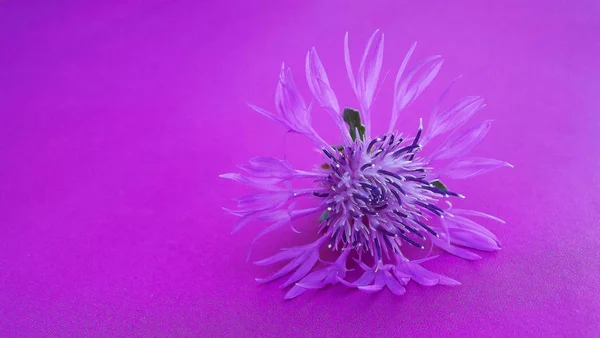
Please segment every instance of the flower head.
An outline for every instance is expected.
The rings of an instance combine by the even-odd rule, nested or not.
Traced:
[[[446,186],[441,180],[467,178],[510,165],[505,162],[492,159],[463,157],[485,137],[491,126],[490,120],[463,129],[470,118],[484,107],[483,99],[475,96],[465,97],[444,110],[439,108],[451,84],[434,106],[426,129],[421,122],[414,135],[404,135],[396,131],[397,116],[415,101],[436,76],[443,62],[440,56],[432,56],[408,69],[408,63],[417,44],[412,45],[402,62],[394,83],[394,99],[389,130],[385,134],[372,136],[370,129],[371,108],[379,82],[382,65],[384,36],[376,30],[367,44],[356,77],[351,64],[347,34],[345,40],[345,61],[351,86],[359,102],[359,109],[341,108],[322,64],[314,47],[306,56],[306,77],[313,96],[323,110],[330,114],[342,132],[344,143],[340,146],[332,146],[319,136],[312,127],[310,117],[311,110],[295,86],[290,69],[283,66],[276,91],[276,114],[255,106],[250,107],[269,118],[280,123],[288,130],[309,137],[323,154],[323,163],[310,170],[296,170],[287,161],[269,157],[257,157],[241,167],[243,174],[225,174],[221,176],[257,188],[259,192],[237,199],[239,209],[227,211],[241,218],[234,227],[234,232],[253,220],[271,223],[253,241],[272,231],[290,225],[298,218],[314,215],[316,240],[311,244],[285,249],[273,256],[254,263],[260,265],[268,265],[283,261],[289,262],[273,275],[257,281],[266,282],[291,274],[281,287],[291,287],[285,298],[293,298],[308,290],[338,283],[373,293],[386,287],[399,296],[405,292],[404,285],[412,280],[424,285],[458,285],[455,280],[426,270],[419,264],[436,256],[420,260],[408,260],[406,246],[422,249],[437,247],[463,258],[476,259],[481,257],[466,248],[488,251],[500,250],[500,243],[494,234],[470,218],[476,217],[503,222],[499,219],[481,212],[452,208],[451,199],[465,197]],[[346,281],[348,257],[353,258],[364,274],[354,281]],[[315,183],[312,188],[294,189],[289,182],[301,178],[311,178]],[[315,206],[298,210],[294,199],[312,196]],[[323,262],[320,258],[321,248],[339,254],[333,262]],[[430,140],[443,135],[448,135],[435,150],[429,152],[426,146]]]

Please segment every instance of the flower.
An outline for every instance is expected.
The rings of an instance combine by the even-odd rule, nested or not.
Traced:
[[[420,264],[438,256],[431,256],[418,260],[410,260],[406,254],[407,245],[425,250],[436,247],[466,259],[477,259],[481,257],[467,248],[486,251],[500,250],[500,243],[495,235],[471,218],[504,221],[482,212],[452,208],[451,199],[465,197],[449,188],[441,181],[445,179],[466,179],[499,168],[512,166],[504,161],[482,158],[469,158],[464,156],[486,136],[492,124],[489,120],[463,129],[472,116],[485,107],[483,99],[477,96],[467,96],[448,108],[440,109],[443,99],[456,80],[446,90],[434,106],[426,129],[421,122],[414,136],[406,136],[396,131],[395,126],[399,114],[412,104],[435,78],[443,63],[441,56],[432,56],[409,68],[408,63],[417,43],[412,45],[402,62],[395,80],[390,126],[387,133],[372,137],[370,127],[371,107],[379,82],[383,56],[384,36],[377,31],[370,37],[355,77],[351,63],[347,33],[345,37],[345,62],[351,86],[359,102],[359,109],[341,108],[316,51],[313,47],[306,56],[306,77],[314,100],[333,118],[343,135],[343,146],[332,146],[317,134],[311,124],[311,109],[296,87],[290,69],[282,65],[275,97],[276,113],[248,104],[257,112],[281,124],[289,131],[303,135],[312,140],[322,153],[324,162],[310,170],[296,170],[287,161],[270,157],[256,157],[241,167],[243,174],[231,173],[220,176],[258,189],[259,192],[237,199],[239,209],[226,211],[241,218],[234,227],[235,232],[253,220],[271,223],[252,242],[270,232],[292,224],[297,218],[320,215],[314,231],[318,238],[311,244],[285,249],[271,257],[255,262],[258,266],[287,261],[286,265],[269,277],[257,281],[268,282],[290,274],[283,287],[291,287],[284,298],[294,298],[306,291],[340,283],[346,286],[369,292],[377,292],[385,287],[399,296],[405,292],[404,286],[411,280],[423,285],[458,285],[457,280],[429,271]],[[347,281],[347,262],[351,256],[364,273],[354,281]],[[290,181],[311,178],[315,183],[312,188],[294,189]],[[314,206],[298,210],[295,199],[313,198]],[[339,255],[333,262],[321,261],[321,250],[328,250]],[[437,148],[428,152],[427,145],[432,139],[446,135]]]

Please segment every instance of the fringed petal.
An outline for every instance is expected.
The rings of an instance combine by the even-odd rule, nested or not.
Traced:
[[[476,113],[485,107],[485,105],[482,98],[478,96],[470,96],[461,99],[456,103],[439,114],[431,118],[426,138],[429,140],[435,138],[436,136],[451,132],[462,126]]]
[[[422,285],[431,286],[439,284],[448,285],[461,285],[458,281],[443,275],[432,272],[426,269],[419,264],[411,261],[409,261],[404,258],[400,257],[397,261],[396,269],[403,272],[408,275],[416,282]]]
[[[460,247],[455,246],[449,243],[448,243],[447,239],[439,238],[434,240],[435,245],[448,252],[456,256],[460,257],[464,259],[473,260],[477,260],[482,257],[470,251]]]
[[[413,103],[429,85],[437,75],[443,63],[443,59],[438,55],[427,58],[421,62],[404,74],[404,68],[416,45],[416,42],[408,52],[396,77],[393,106],[392,111],[392,117],[389,131],[392,131],[398,118],[399,113]]]
[[[448,159],[467,154],[467,153],[485,137],[491,127],[492,120],[487,120],[461,133],[456,133],[450,136],[434,153],[431,157],[431,160],[438,159]]]
[[[465,179],[484,174],[499,168],[506,167],[512,168],[513,166],[507,162],[493,159],[483,158],[467,158],[463,159],[457,160],[440,170],[438,175],[441,177],[445,177],[455,179]]]

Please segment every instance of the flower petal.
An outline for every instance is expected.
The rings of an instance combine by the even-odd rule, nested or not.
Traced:
[[[480,175],[502,167],[513,167],[509,163],[499,160],[484,158],[466,158],[451,163],[445,168],[441,170],[438,174],[441,177],[445,177],[455,179],[465,179]]]
[[[448,108],[438,115],[434,117],[430,123],[428,139],[432,139],[439,135],[450,132],[458,128],[464,124],[477,112],[484,108],[485,106],[481,97],[475,96],[470,96],[461,99],[452,106]]]
[[[344,54],[345,64],[348,75],[349,81],[354,92],[357,97],[358,95],[355,80],[353,72],[350,58],[349,45],[349,41],[348,32],[346,32],[344,39]]]
[[[377,292],[383,289],[383,285],[368,285],[364,286],[357,286],[358,289],[362,291],[369,292]]]
[[[279,178],[283,179],[291,177],[295,173],[295,169],[285,160],[279,159],[274,157],[260,156],[250,159],[248,165],[240,165],[239,167],[250,174],[257,177],[272,178]]]
[[[435,239],[435,245],[452,254],[459,257],[470,260],[477,260],[482,257],[468,250],[453,245],[449,243],[444,239]]]
[[[484,227],[477,223],[467,218],[460,216],[456,215],[447,219],[449,229],[461,229],[473,232],[479,233],[492,239],[499,244],[498,238],[490,231]]]
[[[256,278],[256,281],[260,283],[266,283],[272,281],[281,277],[289,273],[303,263],[306,259],[306,255],[303,253],[293,259],[287,264],[275,273],[269,277],[265,278]]]
[[[476,216],[491,219],[501,223],[506,223],[505,221],[499,218],[482,212],[471,210],[459,209],[453,208],[452,211],[453,214],[458,215]]]
[[[367,270],[355,281],[351,283],[339,277],[338,278],[339,281],[343,284],[347,286],[352,287],[364,286],[372,282],[375,277],[375,272],[372,270]]]
[[[308,255],[304,261],[289,278],[285,283],[281,285],[282,288],[286,287],[297,282],[301,279],[307,275],[317,262],[319,258],[318,249],[308,254]]]
[[[491,120],[487,120],[480,124],[473,127],[462,133],[456,133],[450,136],[435,152],[432,156],[432,159],[447,159],[463,155],[467,153],[485,137],[491,126]]]
[[[413,103],[429,85],[437,75],[443,63],[443,59],[438,55],[427,58],[421,62],[404,74],[404,68],[408,59],[412,53],[416,44],[413,44],[402,64],[397,75],[394,92],[394,99],[392,111],[392,119],[390,125],[390,132],[394,127],[399,113]]]
[[[406,261],[400,260],[396,266],[396,268],[410,275],[413,280],[422,285],[431,286],[439,284],[448,285],[461,285],[458,281],[443,275],[432,272],[426,269],[419,264],[410,261]]]
[[[279,208],[289,201],[289,199],[293,196],[291,191],[273,191],[269,192],[262,192],[246,195],[236,199],[238,209],[234,212],[244,213]]]
[[[262,266],[271,265],[281,261],[288,260],[290,260],[297,257],[297,256],[301,255],[301,251],[297,250],[298,249],[293,250],[289,249],[282,249],[281,251],[274,255],[270,257],[254,262],[255,265]]]
[[[329,112],[338,120],[340,119],[340,108],[334,92],[331,87],[328,77],[322,64],[318,56],[316,49],[312,48],[307,54],[306,61],[306,75],[308,84],[311,91],[317,100],[323,107],[328,108]]]
[[[326,268],[314,271],[307,275],[298,282],[297,281],[296,285],[309,289],[315,289],[320,288],[328,284],[323,281],[332,273],[330,269]]]
[[[495,251],[500,250],[498,243],[493,239],[481,233],[467,230],[463,229],[450,229],[450,240],[451,244],[453,244],[475,249],[485,251]]]
[[[308,289],[299,286],[297,285],[296,285],[290,289],[286,294],[284,297],[284,299],[292,299],[304,293]]]
[[[360,94],[359,100],[362,98],[363,111],[364,109],[366,125],[369,125],[368,113],[370,108],[380,75],[382,65],[384,41],[384,34],[379,34],[379,30],[376,30],[370,38],[365,49],[359,68],[358,77],[358,84],[357,88]]]
[[[219,177],[232,180],[242,184],[254,187],[259,189],[272,191],[284,189],[276,185],[282,182],[282,179],[276,178],[258,178],[245,176],[237,173],[228,173],[219,175]]]
[[[390,272],[386,271],[384,272],[386,279],[386,284],[390,291],[396,295],[403,295],[406,291],[404,287],[392,276]]]

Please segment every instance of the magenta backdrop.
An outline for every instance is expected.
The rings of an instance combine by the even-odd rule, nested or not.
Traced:
[[[523,335],[600,336],[600,196],[600,99],[600,6],[597,1],[502,1],[281,1],[259,4],[244,0],[226,3],[187,0],[94,4],[1,0],[0,6],[0,337],[77,336],[385,336],[514,336]],[[282,60],[292,66],[301,89],[308,93],[303,73],[304,54],[314,44],[343,103],[355,105],[343,67],[343,34],[349,30],[354,59],[358,59],[369,35],[378,27],[386,34],[384,70],[396,71],[411,42],[418,39],[417,58],[440,52],[447,59],[437,81],[399,122],[399,129],[414,131],[418,116],[427,117],[433,101],[456,75],[465,74],[451,95],[483,95],[489,105],[476,119],[495,119],[492,131],[474,153],[507,160],[516,168],[451,184],[468,197],[459,204],[506,218],[506,225],[486,224],[502,239],[503,249],[474,263],[446,255],[425,265],[464,283],[457,287],[423,287],[411,284],[403,297],[396,297],[386,290],[371,296],[338,286],[285,302],[277,283],[259,287],[253,280],[270,272],[245,262],[246,249],[260,224],[230,236],[234,219],[220,210],[245,189],[216,177],[255,155],[283,156],[286,150],[292,162],[309,169],[316,159],[306,142],[292,137],[284,147],[282,128],[246,108],[245,100],[272,109],[275,84]],[[260,242],[253,258],[263,257],[283,246],[307,242],[310,232],[297,236],[285,230]],[[388,77],[376,104],[375,129],[382,129],[389,118],[392,81]],[[332,141],[336,131],[324,114],[315,112],[316,128]]]

